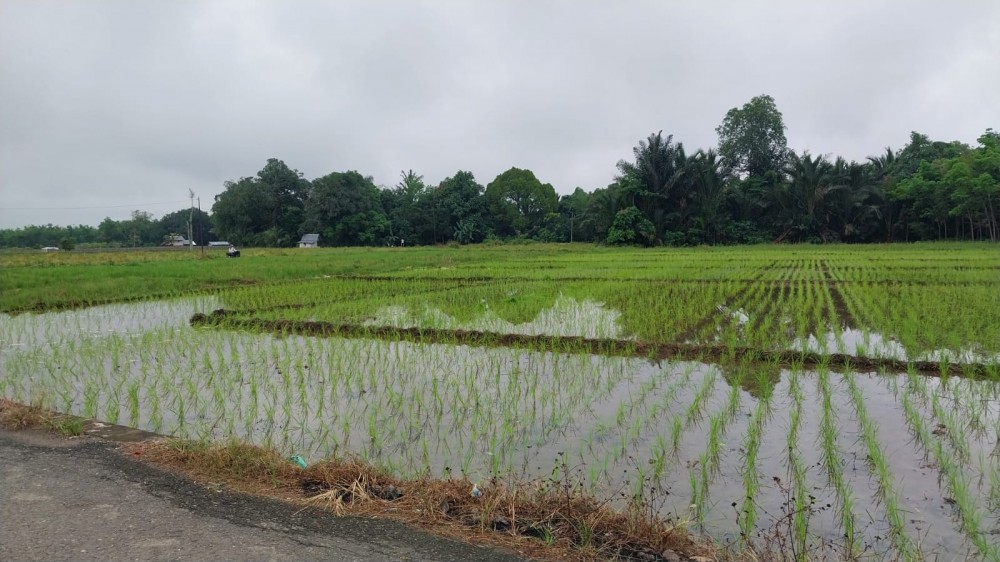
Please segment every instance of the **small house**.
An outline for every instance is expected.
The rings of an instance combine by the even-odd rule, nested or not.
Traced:
[[[304,234],[298,244],[298,248],[317,248],[318,246],[319,234]]]

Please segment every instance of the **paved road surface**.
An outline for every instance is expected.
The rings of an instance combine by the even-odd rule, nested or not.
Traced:
[[[473,560],[503,562],[521,560],[507,554],[434,537],[393,522],[355,518],[320,517],[279,502],[210,490],[118,454],[113,443],[98,439],[69,440],[36,432],[0,432],[0,560],[280,560],[377,561],[406,560],[460,561]]]

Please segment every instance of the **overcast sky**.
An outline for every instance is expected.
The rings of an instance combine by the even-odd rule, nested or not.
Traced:
[[[606,186],[638,140],[661,129],[691,151],[717,145],[715,130],[728,110],[763,92],[772,95],[783,115],[791,148],[858,159],[906,144],[910,130],[972,144],[987,127],[1000,128],[1000,2],[995,0],[779,2],[443,1],[88,1],[0,0],[0,228],[44,223],[97,225],[103,218],[126,219],[133,208],[160,216],[185,206],[190,188],[208,211],[225,181],[253,175],[273,156],[310,178],[353,168],[386,186],[397,184],[401,170],[413,169],[433,185],[461,169],[472,171],[483,186],[509,167],[528,168],[560,193]]]

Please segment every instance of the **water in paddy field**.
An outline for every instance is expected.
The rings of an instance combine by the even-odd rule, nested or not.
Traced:
[[[41,394],[62,411],[190,438],[239,438],[316,459],[332,454],[353,453],[401,474],[464,474],[485,486],[493,474],[524,479],[569,478],[621,506],[627,497],[641,496],[663,515],[677,517],[723,541],[739,541],[746,510],[753,510],[753,538],[789,524],[794,515],[795,497],[809,497],[803,512],[812,544],[843,545],[845,520],[853,523],[857,550],[893,555],[904,542],[915,546],[924,558],[986,558],[999,547],[1000,463],[996,450],[1000,426],[1000,387],[997,382],[909,375],[821,373],[757,364],[733,367],[678,361],[651,362],[643,359],[375,340],[273,336],[189,327],[189,316],[215,308],[212,298],[97,307],[80,311],[0,317],[0,396],[26,401]],[[894,535],[887,512],[890,502],[902,513],[902,541]],[[871,462],[870,438],[887,463],[882,473]],[[565,302],[538,318],[571,314]],[[832,431],[832,447],[825,448],[823,435]]]
[[[957,363],[1000,364],[1000,353],[969,348],[953,349],[909,349],[895,337],[870,330],[843,325],[835,329],[829,326],[804,336],[793,336],[777,338],[782,342],[772,348],[779,351],[789,350],[821,354],[837,353],[862,358],[934,362],[945,361]],[[744,309],[731,309],[719,304],[717,309],[725,320],[724,324],[731,325],[740,338],[737,342],[743,344],[750,328],[751,318]],[[716,333],[703,342],[692,341],[687,343],[719,344],[725,342],[722,323]],[[790,325],[791,320],[784,318],[777,321],[781,325]]]
[[[488,304],[483,303],[484,311],[480,317],[471,321],[460,321],[437,309],[427,307],[415,312],[405,307],[395,306],[385,307],[376,313],[375,318],[364,323],[369,326],[387,326],[401,328],[417,327],[454,330],[458,329],[509,334],[562,336],[578,336],[597,339],[625,339],[625,331],[619,324],[620,312],[605,308],[603,304],[589,300],[578,301],[574,298],[559,295],[551,308],[541,310],[533,321],[516,324],[504,319],[488,308]]]

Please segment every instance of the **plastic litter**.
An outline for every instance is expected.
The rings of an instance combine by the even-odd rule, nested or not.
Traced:
[[[472,497],[480,497],[482,494],[481,490],[478,488],[478,484],[474,484],[474,485],[471,492]]]
[[[302,468],[306,468],[307,464],[305,460],[302,456],[298,455],[294,455],[290,457],[287,459]]]

